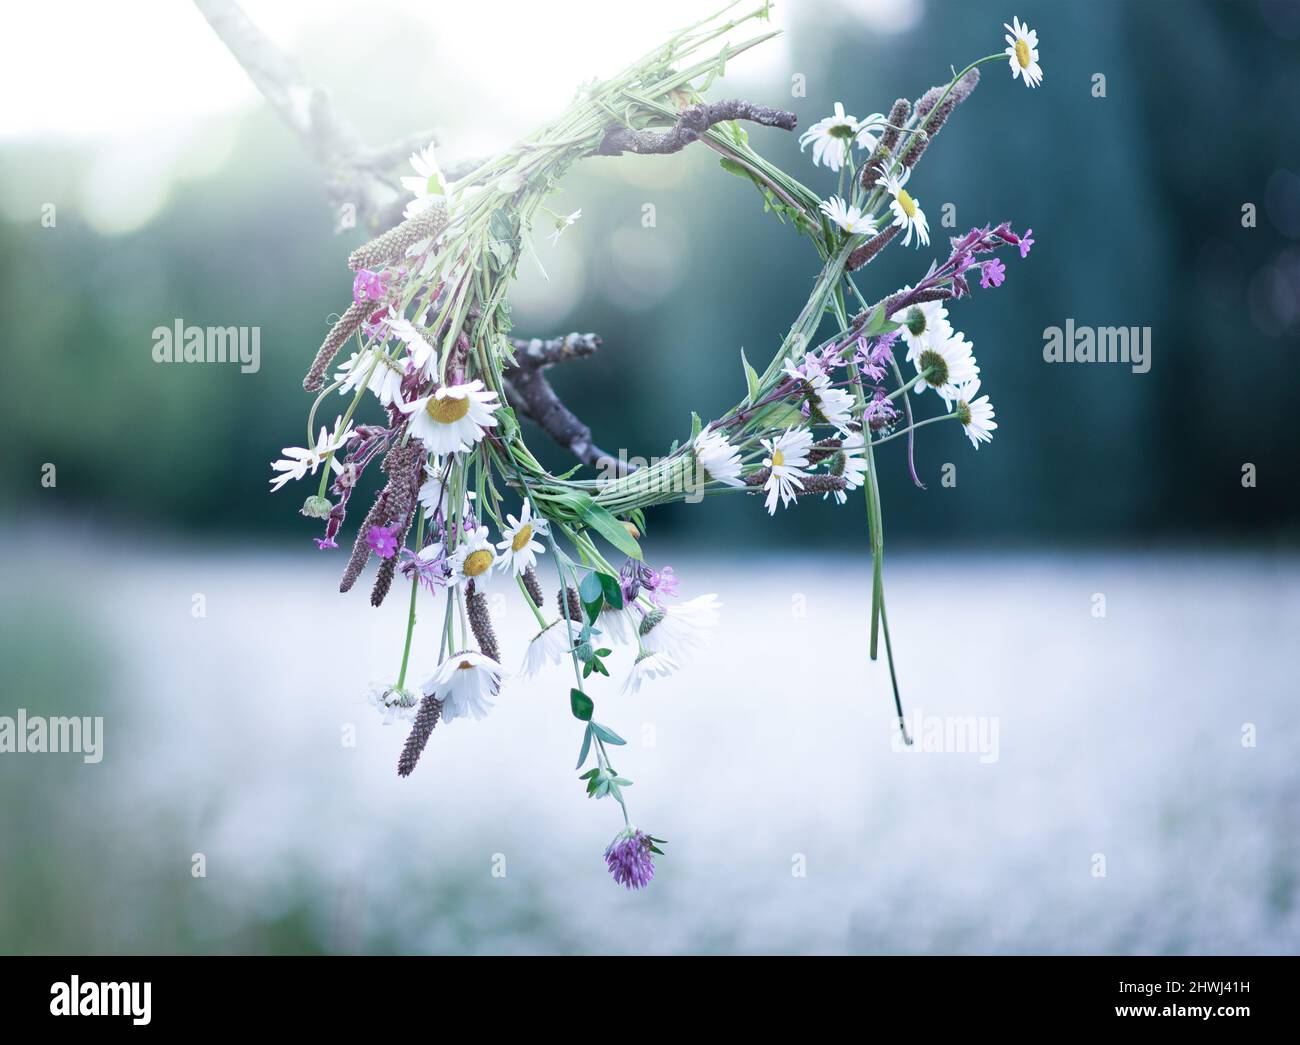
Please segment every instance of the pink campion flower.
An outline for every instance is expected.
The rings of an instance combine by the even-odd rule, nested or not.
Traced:
[[[871,401],[865,406],[863,414],[864,420],[873,431],[893,424],[898,419],[898,412],[886,397],[886,393],[884,387],[877,387]]]
[[[1027,257],[1031,248],[1035,241],[1032,237],[1033,230],[1030,227],[1020,239],[1019,245],[1020,255],[1022,259]]]
[[[358,271],[354,280],[353,294],[355,303],[360,304],[366,301],[383,301],[387,296],[387,274],[363,268]]]
[[[323,550],[338,549],[337,542],[330,536],[325,538],[313,538],[319,549]]]
[[[367,543],[371,549],[383,559],[391,558],[397,552],[397,542],[396,537],[392,530],[386,527],[371,526],[367,534]]]
[[[1000,286],[1005,281],[1005,266],[999,259],[995,258],[983,263],[980,282],[982,288],[987,289]]]

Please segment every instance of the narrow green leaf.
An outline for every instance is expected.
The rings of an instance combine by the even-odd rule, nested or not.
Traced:
[[[595,530],[617,549],[630,557],[640,560],[643,556],[640,546],[627,530],[608,510],[593,502],[589,502],[582,508],[582,520],[586,525]]]
[[[743,348],[741,349],[742,365],[746,380],[748,394],[747,405],[752,405],[759,399],[759,379],[755,369],[748,363]]]
[[[622,746],[627,742],[612,730],[593,721],[590,725],[592,729],[598,737],[606,743]]]

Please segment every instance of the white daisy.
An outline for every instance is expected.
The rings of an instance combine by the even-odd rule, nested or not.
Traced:
[[[409,202],[405,209],[405,216],[409,218],[423,212],[436,200],[445,198],[447,194],[447,183],[441,172],[435,156],[435,143],[431,143],[425,149],[415,153],[410,158],[411,167],[416,171],[416,176],[403,176],[400,180],[402,185],[414,194],[415,199]]]
[[[495,391],[485,390],[482,381],[476,379],[465,384],[444,386],[432,394],[406,403],[398,402],[399,409],[410,417],[410,433],[421,441],[431,453],[442,454],[466,450],[483,438],[484,428],[496,425],[495,411],[499,405]]]
[[[665,654],[679,664],[683,656],[697,651],[709,645],[712,639],[712,629],[717,625],[721,606],[715,594],[709,593],[682,603],[671,604],[662,609],[652,609],[643,615],[639,628],[639,636],[643,650]]]
[[[962,384],[957,390],[956,412],[965,432],[976,450],[981,442],[992,442],[992,433],[998,426],[995,420],[995,412],[987,395],[974,398],[980,387],[979,378],[974,378]]]
[[[634,633],[633,628],[635,623],[627,609],[613,610],[606,605],[600,610],[596,627],[601,631],[601,642],[606,645],[628,645],[634,643]]]
[[[519,675],[525,679],[534,677],[549,664],[559,664],[570,649],[563,620],[558,620],[548,625],[529,642]]]
[[[918,373],[929,370],[929,374],[913,388],[918,394],[931,386],[949,406],[958,397],[958,387],[975,378],[979,372],[971,345],[959,330],[942,339],[936,338],[918,354],[915,364]]]
[[[487,698],[499,692],[501,681],[505,674],[504,670],[497,662],[482,654],[472,651],[466,651],[450,655],[424,685],[424,694],[433,696],[442,702],[441,718],[445,721],[472,716],[476,719],[482,719],[493,706]]]
[[[873,218],[863,215],[859,206],[849,206],[839,195],[833,195],[827,200],[823,200],[820,205],[820,210],[830,218],[832,222],[850,234],[867,234],[876,232]]]
[[[536,566],[536,555],[544,552],[543,544],[534,539],[534,535],[544,535],[548,533],[548,522],[544,518],[532,519],[530,501],[524,501],[520,516],[507,515],[507,525],[502,531],[503,540],[496,546],[500,553],[497,564],[499,569],[513,569],[514,575],[519,575]]]
[[[323,425],[315,445],[309,448],[286,447],[281,450],[285,457],[271,463],[271,468],[278,473],[269,480],[273,492],[277,491],[291,480],[300,480],[310,473],[314,476],[328,455],[331,469],[336,475],[344,470],[334,453],[346,443],[352,431],[352,424],[350,420],[344,428],[342,418],[337,416],[333,432],[329,434]]]
[[[341,395],[350,395],[363,386],[373,393],[385,408],[400,400],[401,385],[406,373],[405,364],[391,358],[380,348],[367,348],[358,353],[353,353],[335,374],[335,381],[341,381],[339,391]]]
[[[488,537],[488,528],[482,525],[471,531],[467,531],[464,538],[455,550],[450,559],[451,573],[450,583],[462,585],[471,580],[479,579],[481,584],[495,561],[493,547]]]
[[[391,308],[386,322],[392,334],[407,346],[410,363],[426,377],[431,376],[431,365],[438,357],[434,348],[411,322]]]
[[[914,231],[917,238],[917,246],[929,245],[929,233],[927,219],[917,200],[910,195],[904,187],[910,178],[911,170],[903,170],[901,175],[896,172],[890,173],[884,179],[885,188],[893,196],[889,207],[895,216],[892,224],[903,228],[906,232],[901,243],[905,246],[910,245]]]
[[[667,677],[678,669],[678,664],[665,654],[643,650],[638,656],[629,675],[621,688],[622,694],[632,695],[637,693],[643,682],[653,679]]]
[[[426,467],[426,478],[417,495],[424,509],[426,518],[431,519],[439,514],[445,521],[450,519],[449,509],[451,490],[449,467],[440,458],[434,457]],[[471,500],[476,496],[472,491],[466,493],[462,506],[461,517],[465,518],[471,513],[472,507]]]
[[[842,442],[840,453],[835,456],[829,469],[830,473],[842,477],[845,481],[845,489],[829,491],[827,495],[832,495],[841,506],[847,502],[847,492],[860,488],[865,481],[868,466],[865,456],[865,440],[861,430],[849,434]]]
[[[580,207],[579,209],[566,216],[556,218],[554,229],[550,237],[553,244],[557,244],[560,237],[566,229],[576,223],[582,217],[582,211]]]
[[[795,491],[803,488],[801,478],[807,474],[808,452],[813,441],[812,433],[806,428],[788,429],[775,439],[763,439],[762,443],[769,452],[762,465],[771,471],[764,487],[768,494],[765,504],[769,514],[775,514],[778,496],[785,507],[796,497]]]
[[[745,485],[740,477],[742,463],[739,453],[717,429],[707,429],[698,435],[693,445],[693,450],[698,464],[709,480],[717,481],[729,486],[737,487]]]
[[[377,708],[383,716],[383,725],[389,725],[396,721],[410,721],[414,719],[418,705],[420,694],[393,686],[374,686],[367,697],[367,702]]]
[[[801,151],[812,143],[814,164],[823,164],[833,171],[838,171],[844,162],[851,146],[855,143],[862,149],[874,149],[877,143],[877,133],[885,128],[883,114],[874,114],[861,121],[850,115],[845,114],[842,103],[836,102],[834,115],[820,120],[803,133],[800,138]]]
[[[851,395],[844,390],[833,386],[830,377],[825,374],[819,374],[811,380],[811,405],[814,411],[811,418],[815,423],[823,421],[842,431],[847,431],[851,422],[850,414],[854,401]]]
[[[1025,23],[1021,23],[1018,17],[1013,17],[1013,25],[1003,24],[1008,33],[1005,37],[1008,46],[1004,53],[1008,55],[1010,67],[1014,79],[1021,76],[1025,84],[1031,88],[1037,87],[1043,79],[1043,71],[1038,62],[1039,57],[1037,33]]]
[[[900,324],[899,333],[908,346],[906,361],[914,363],[918,353],[936,337],[943,339],[951,334],[951,326],[946,309],[941,300],[920,303],[906,307],[890,317],[891,321]],[[911,290],[910,285],[903,290]]]

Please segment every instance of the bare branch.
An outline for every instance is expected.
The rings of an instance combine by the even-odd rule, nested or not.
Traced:
[[[792,131],[798,122],[794,113],[735,99],[707,104],[694,105],[683,110],[674,126],[668,130],[634,129],[620,126],[609,129],[597,151],[597,155],[616,155],[626,152],[642,154],[667,154],[679,151],[698,139],[709,128],[717,123],[732,120],[744,120]]]
[[[337,217],[349,206],[354,207],[357,220],[384,229],[401,219],[402,197],[395,179],[385,176],[382,170],[405,158],[411,139],[378,149],[367,149],[355,128],[337,112],[327,92],[307,82],[295,64],[244,12],[234,0],[194,0],[197,7],[270,104],[294,132],[325,173],[327,197]],[[335,231],[347,226],[340,220]]]
[[[517,364],[503,372],[507,395],[516,412],[535,423],[553,439],[585,464],[595,467],[611,468],[615,474],[626,474],[630,470],[592,441],[590,429],[561,401],[543,372],[556,363],[592,355],[602,341],[595,333],[582,334],[574,332],[563,337],[548,339],[512,339]]]

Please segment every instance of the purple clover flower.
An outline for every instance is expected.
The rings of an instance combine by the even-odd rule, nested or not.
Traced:
[[[1006,269],[1004,264],[996,257],[983,263],[981,274],[980,284],[983,289],[998,287],[1004,282]]]
[[[392,529],[379,526],[371,526],[367,534],[367,543],[371,549],[383,559],[391,558],[397,552],[397,542],[396,537]]]
[[[619,834],[606,849],[604,855],[609,870],[616,883],[623,885],[630,890],[644,888],[653,879],[654,873],[652,850],[653,841],[651,837],[636,829],[627,829]]]

